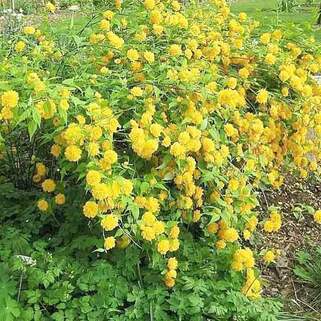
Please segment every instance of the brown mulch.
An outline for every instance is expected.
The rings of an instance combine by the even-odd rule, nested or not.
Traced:
[[[276,263],[272,264],[268,267],[262,265],[262,277],[267,283],[265,293],[270,296],[280,297],[288,302],[288,308],[290,311],[303,312],[314,312],[321,320],[321,311],[317,311],[309,302],[309,289],[301,284],[294,274],[293,269],[295,262],[296,253],[300,250],[306,250],[310,251],[317,245],[321,246],[321,227],[313,221],[313,217],[308,211],[306,206],[311,206],[316,210],[321,208],[321,183],[312,180],[308,182],[297,179],[290,175],[287,175],[283,187],[278,190],[264,192],[260,195],[262,210],[266,212],[268,207],[273,206],[278,207],[282,215],[282,227],[279,232],[270,234],[265,233],[261,235],[261,242],[257,245],[258,249],[262,249],[273,248],[281,250],[281,254]],[[295,210],[301,207],[301,210]]]

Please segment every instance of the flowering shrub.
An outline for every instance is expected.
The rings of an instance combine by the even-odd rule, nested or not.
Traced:
[[[42,192],[37,203],[41,215],[52,215],[71,201],[92,224],[100,223],[105,252],[114,253],[130,246],[138,248],[158,269],[167,287],[173,288],[180,275],[180,249],[188,230],[196,241],[205,242],[208,251],[226,263],[226,272],[245,276],[240,291],[250,299],[259,299],[262,289],[256,262],[259,256],[251,250],[250,242],[256,229],[269,233],[276,233],[282,227],[282,214],[274,207],[263,217],[258,217],[258,191],[264,187],[279,188],[283,183],[283,173],[292,172],[304,177],[319,170],[321,123],[321,88],[312,77],[320,71],[321,58],[312,47],[287,42],[280,29],[262,34],[256,34],[257,24],[243,13],[233,16],[224,0],[189,4],[185,7],[177,1],[146,0],[123,4],[117,0],[109,10],[105,11],[86,39],[81,34],[73,39],[72,49],[63,47],[32,26],[25,27],[20,35],[3,49],[0,67],[2,158],[1,167],[17,186],[38,188]],[[261,259],[268,264],[276,259],[278,253],[267,249]],[[78,194],[69,193],[75,186],[79,188]]]

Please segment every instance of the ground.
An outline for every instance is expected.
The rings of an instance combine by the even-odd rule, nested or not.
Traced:
[[[264,248],[275,248],[281,250],[281,255],[276,264],[264,268],[262,265],[263,277],[269,284],[266,288],[267,294],[273,296],[280,296],[286,299],[289,309],[297,313],[304,312],[310,312],[320,320],[321,318],[321,312],[316,310],[309,302],[309,289],[301,285],[293,273],[293,268],[295,264],[295,256],[299,250],[308,250],[321,243],[320,228],[315,224],[309,211],[312,208],[317,209],[321,208],[321,183],[312,178],[309,182],[299,180],[287,174],[284,185],[280,190],[262,192],[261,197],[262,211],[266,211],[268,207],[273,206],[278,207],[282,213],[283,219],[283,223],[280,232],[273,234],[261,234],[261,240],[257,245],[259,249],[264,243]]]

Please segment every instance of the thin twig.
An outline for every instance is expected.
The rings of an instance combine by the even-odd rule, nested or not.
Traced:
[[[21,290],[22,286],[23,272],[21,272],[19,284],[19,288],[17,298],[18,303],[20,299]]]

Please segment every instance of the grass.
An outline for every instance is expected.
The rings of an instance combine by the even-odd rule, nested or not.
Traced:
[[[251,17],[255,19],[261,23],[261,28],[267,31],[277,27],[282,27],[290,38],[294,38],[299,42],[301,37],[307,38],[313,35],[317,41],[321,41],[321,28],[316,27],[315,24],[317,20],[318,12],[318,7],[309,8],[305,6],[294,8],[292,12],[282,12],[278,11],[278,0],[239,0],[232,4],[232,12],[236,13],[245,12]],[[306,1],[302,0],[298,3],[302,4]]]
[[[90,15],[81,15],[77,14],[73,16],[71,15],[65,15],[57,16],[54,21],[51,21],[43,20],[41,24],[41,29],[47,33],[51,34],[75,34],[84,27],[91,18]]]

